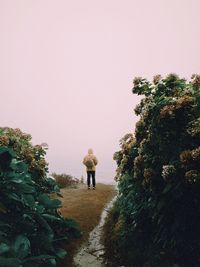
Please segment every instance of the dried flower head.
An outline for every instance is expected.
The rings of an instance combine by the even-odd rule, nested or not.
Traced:
[[[161,118],[174,118],[175,116],[175,111],[179,109],[184,108],[193,104],[194,100],[194,98],[186,95],[187,96],[172,98],[173,104],[167,105],[163,107],[160,111],[160,114]]]
[[[121,163],[122,166],[126,165],[128,161],[128,158],[124,153]]]
[[[166,80],[171,81],[175,81],[179,79],[179,77],[176,73],[173,73],[169,74],[166,78]]]
[[[191,152],[192,158],[193,160],[198,161],[196,160],[200,161],[200,147],[197,148],[191,151],[193,152]]]
[[[185,179],[186,183],[191,184],[193,184],[197,182],[198,181],[200,181],[200,173],[196,170],[189,170],[191,171],[187,171],[185,174]]]
[[[151,168],[148,168],[144,169],[144,176],[145,180],[150,181],[148,180],[153,180],[155,177],[155,171]]]
[[[142,77],[135,77],[133,81],[134,87],[138,86],[142,81]]]
[[[180,97],[176,99],[176,101],[175,108],[177,109],[182,108],[191,104],[194,102],[194,98],[186,95],[187,96]]]
[[[168,118],[172,119],[175,118],[175,112],[174,114],[175,109],[175,105],[166,105],[168,106],[164,106],[160,111],[160,117],[163,118]]]
[[[48,144],[44,142],[43,143],[42,142],[40,146],[44,149],[48,149]]]
[[[143,157],[140,155],[138,156],[134,159],[134,169],[140,169],[142,167],[143,163]]]
[[[2,145],[7,146],[9,143],[9,138],[8,137],[4,135],[5,136],[0,136],[0,145]]]
[[[193,74],[191,78],[192,80],[192,84],[194,88],[199,88],[200,86],[200,75],[196,74]]]
[[[193,137],[200,137],[200,118],[198,119],[197,119],[193,121],[188,124],[187,133]]]
[[[165,181],[166,181],[172,178],[176,171],[176,167],[175,169],[174,165],[163,165],[162,170],[162,176]]]
[[[153,82],[155,85],[159,83],[162,78],[162,77],[159,73],[157,76],[156,74],[153,78]]]
[[[184,165],[182,166],[189,164],[192,160],[192,151],[190,150],[186,150],[182,152],[181,151],[180,158],[180,162]]]

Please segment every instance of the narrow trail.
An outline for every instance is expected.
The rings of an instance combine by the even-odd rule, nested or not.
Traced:
[[[99,224],[90,232],[89,238],[87,242],[83,244],[81,248],[74,258],[74,263],[76,267],[103,267],[105,266],[104,261],[103,254],[104,256],[104,247],[101,243],[101,241],[102,229],[108,212],[113,205],[117,197],[116,195],[106,206],[103,210],[101,216]]]
[[[97,256],[94,257],[100,257],[101,251],[101,247],[99,247],[100,242],[100,233],[103,231],[99,229],[101,229],[107,214],[106,210],[108,209],[107,203],[109,203],[117,193],[115,185],[111,185],[107,184],[97,183],[96,190],[87,190],[87,185],[80,185],[76,188],[67,189],[61,189],[61,193],[63,197],[60,199],[62,202],[62,207],[60,210],[63,216],[67,218],[71,218],[75,220],[80,226],[82,236],[79,240],[74,240],[68,244],[65,248],[68,254],[60,263],[59,267],[74,267],[73,260],[75,256],[81,248],[85,247],[85,250],[90,251]],[[88,264],[84,265],[85,263],[84,257],[83,256],[76,266],[92,266]],[[93,245],[93,249],[86,244],[91,243],[91,240],[99,240]],[[104,265],[94,265],[93,263],[93,267],[100,266]],[[91,238],[91,235],[99,237]]]

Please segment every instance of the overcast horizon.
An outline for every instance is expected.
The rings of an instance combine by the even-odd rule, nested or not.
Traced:
[[[79,178],[86,173],[82,161],[89,148],[93,148],[94,152],[99,160],[99,164],[97,168],[97,181],[113,182],[116,165],[112,158],[115,151],[119,150],[119,141],[126,133],[134,132],[135,124],[138,119],[134,113],[134,108],[139,102],[139,97],[132,94],[132,82],[135,77],[140,76],[152,80],[154,75],[159,74],[164,75],[174,72],[180,76],[189,79],[193,73],[199,73],[200,67],[199,55],[200,39],[200,1],[196,0],[127,0],[123,1],[105,0],[97,1],[87,0],[83,1],[79,0],[0,0],[0,73],[1,111],[0,116],[1,127],[7,127],[19,128],[24,132],[32,134],[33,144],[47,143],[49,147],[46,158],[49,163],[49,172],[67,173]]]

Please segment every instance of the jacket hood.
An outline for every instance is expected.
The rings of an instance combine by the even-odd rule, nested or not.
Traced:
[[[88,154],[93,154],[93,150],[91,148],[88,150]]]

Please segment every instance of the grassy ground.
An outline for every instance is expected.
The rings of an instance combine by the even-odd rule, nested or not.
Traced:
[[[64,196],[61,199],[63,207],[61,208],[61,212],[64,217],[71,218],[75,219],[80,225],[81,229],[83,235],[81,239],[77,241],[75,241],[66,248],[68,253],[67,258],[58,266],[66,267],[66,266],[70,267],[74,265],[72,265],[72,260],[75,253],[82,243],[87,240],[89,234],[98,223],[100,218],[101,213],[104,207],[107,203],[116,193],[114,186],[110,185],[101,184],[97,184],[96,190],[87,190],[86,185],[82,185],[75,189],[62,189],[60,193]]]

